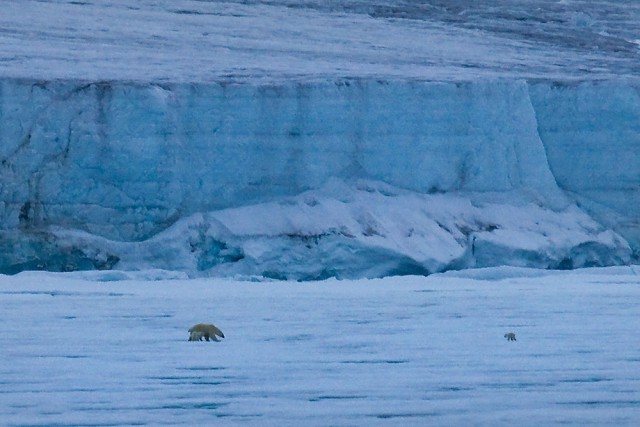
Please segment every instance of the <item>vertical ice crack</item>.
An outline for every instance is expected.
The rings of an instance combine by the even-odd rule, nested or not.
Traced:
[[[534,139],[531,143],[536,144],[527,149],[522,146],[522,142],[516,144],[521,146],[516,148],[516,155],[521,160],[525,157],[530,156],[534,158],[533,170],[527,171],[520,170],[524,186],[541,192],[552,209],[562,209],[566,207],[568,203],[568,199],[558,184],[556,178],[551,169],[549,162],[546,148],[540,132],[540,126],[538,115],[531,99],[530,86],[529,82],[523,81],[526,98],[525,101],[527,103],[526,107],[530,110],[530,115],[535,125]]]

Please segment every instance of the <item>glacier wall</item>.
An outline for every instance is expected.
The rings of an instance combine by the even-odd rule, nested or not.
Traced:
[[[613,81],[604,81],[579,85],[541,84],[533,85],[530,90],[532,103],[536,112],[540,137],[544,143],[550,168],[561,188],[571,193],[580,205],[602,222],[625,236],[637,250],[640,246],[640,85],[636,83]]]
[[[227,85],[186,85],[166,86],[99,83],[95,84],[4,82],[0,94],[2,101],[2,199],[5,203],[1,218],[5,227],[17,227],[23,209],[26,225],[59,224],[118,239],[144,239],[171,224],[177,218],[193,213],[271,200],[321,186],[329,177],[375,179],[420,192],[467,191],[503,191],[528,185],[549,194],[555,187],[536,129],[536,123],[525,83],[485,84],[423,84],[351,82],[275,86]]]
[[[146,259],[147,267],[164,267],[166,258],[141,255],[139,251],[155,252],[145,243],[182,223],[198,212],[221,212],[251,206],[264,206],[322,188],[329,182],[378,182],[422,195],[467,194],[469,199],[498,194],[526,194],[538,206],[562,214],[577,200],[604,229],[589,224],[585,229],[602,233],[606,227],[618,231],[638,251],[640,175],[640,105],[637,82],[562,84],[498,81],[459,83],[358,80],[304,82],[285,84],[151,84],[104,82],[4,80],[0,84],[0,210],[2,255],[0,270],[13,271],[25,268],[60,268],[69,258],[97,269],[129,264],[125,258]],[[473,219],[454,240],[459,248],[436,264],[418,260],[410,250],[400,256],[404,264],[409,259],[412,271],[433,271],[457,265],[486,265],[500,262],[498,254],[512,251],[494,240],[505,228],[496,220],[488,227]],[[563,262],[576,247],[599,247],[600,261],[589,255],[587,263],[616,263],[628,261],[630,248],[621,239],[609,236],[604,240],[582,238],[562,245],[564,253],[553,256],[530,256],[536,249],[529,247],[525,259],[542,259],[540,266],[553,267]],[[230,250],[219,234],[231,235],[227,224],[218,219],[204,222],[219,225],[209,249],[229,263],[248,258],[246,246]],[[376,257],[359,250],[369,243],[348,250],[363,266]],[[281,235],[324,236],[327,231],[288,230],[284,226]],[[354,237],[343,223],[327,227],[346,239]],[[304,256],[278,268],[285,272],[291,265],[303,263]],[[256,257],[248,273],[262,272]],[[385,247],[384,258],[392,258],[399,252]],[[477,241],[478,234],[493,231],[491,238]],[[313,259],[322,264],[322,251]],[[82,238],[68,230],[85,233]],[[249,231],[241,240],[247,245]],[[362,202],[360,210],[372,205]]]

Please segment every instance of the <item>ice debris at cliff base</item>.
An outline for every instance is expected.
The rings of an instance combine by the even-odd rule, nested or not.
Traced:
[[[182,219],[151,238],[140,242],[117,242],[76,230],[53,227],[37,235],[32,234],[18,253],[24,253],[22,263],[10,265],[5,261],[1,271],[10,273],[26,269],[43,269],[63,271],[98,269],[134,270],[155,268],[186,272],[191,276],[259,276],[279,279],[310,280],[332,277],[345,278],[381,277],[390,275],[427,274],[454,269],[503,265],[558,269],[627,264],[632,258],[632,250],[626,241],[616,233],[600,225],[574,204],[557,211],[544,207],[535,194],[523,192],[422,194],[396,188],[380,182],[362,181],[349,185],[339,181],[333,181],[322,188],[278,201],[197,214]],[[24,242],[24,235],[14,240]]]

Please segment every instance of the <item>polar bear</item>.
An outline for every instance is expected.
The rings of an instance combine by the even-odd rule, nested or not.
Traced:
[[[218,336],[223,338],[225,337],[222,331],[212,324],[204,324],[200,323],[193,326],[188,330],[189,334],[190,332],[189,341],[201,341],[203,337],[207,341],[213,340],[214,341],[221,341],[217,339]]]
[[[507,333],[503,336],[509,341],[516,341],[516,338],[515,333],[511,332]]]

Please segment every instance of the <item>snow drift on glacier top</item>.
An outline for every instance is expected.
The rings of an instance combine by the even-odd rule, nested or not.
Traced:
[[[265,79],[302,79],[354,77],[395,79],[460,80],[503,77],[558,79],[592,79],[639,75],[640,71],[640,5],[635,1],[538,1],[439,0],[426,3],[410,0],[351,0],[193,1],[143,0],[135,2],[108,0],[97,2],[57,0],[3,0],[0,18],[0,76],[43,79],[190,81]]]

